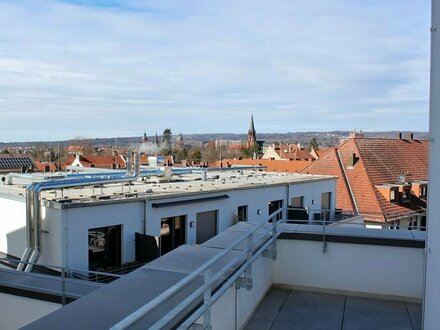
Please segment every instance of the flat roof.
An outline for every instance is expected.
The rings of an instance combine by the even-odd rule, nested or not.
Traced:
[[[157,199],[165,197],[173,197],[188,196],[205,193],[257,188],[290,184],[296,184],[337,179],[333,176],[268,172],[243,170],[237,167],[237,170],[221,171],[208,171],[205,182],[202,178],[204,173],[197,173],[177,174],[167,179],[163,177],[153,176],[144,177],[130,183],[118,183],[42,191],[42,200],[63,204],[74,204],[90,202],[101,203],[135,199],[140,198]],[[14,175],[12,184],[0,184],[0,197],[19,200],[24,200],[27,185],[33,181],[47,181],[48,175],[35,175],[29,176]],[[61,178],[57,175],[56,179]]]

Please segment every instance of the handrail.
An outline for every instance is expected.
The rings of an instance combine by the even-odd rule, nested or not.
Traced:
[[[356,217],[362,217],[368,221],[367,217],[379,216],[383,217],[384,216],[389,218],[382,222],[378,222],[378,224],[393,226],[399,226],[399,228],[420,229],[425,229],[425,226],[417,225],[400,225],[393,223],[393,222],[412,217],[421,217],[426,216],[426,210],[422,209],[416,210],[412,210],[406,213],[394,212],[389,212],[385,213],[381,212],[365,212],[337,209],[333,210],[304,207],[289,207],[286,208],[287,211],[304,211],[308,213],[306,214],[313,213],[331,212],[330,219],[326,218],[326,224],[335,225],[339,223],[344,223],[345,220]],[[310,223],[308,219],[291,219],[287,217],[286,220],[287,223],[298,223],[302,222],[312,224],[323,224],[323,220],[321,219],[314,220]],[[351,225],[365,226],[365,223],[348,223]]]
[[[117,329],[125,329],[137,321],[158,306],[163,303],[177,292],[182,289],[198,276],[202,275],[205,271],[219,260],[229,253],[237,246],[253,235],[258,230],[265,225],[267,225],[269,220],[274,219],[279,214],[285,210],[282,207],[268,216],[267,221],[263,222],[234,242],[228,245],[223,251],[200,266],[197,269],[190,273],[181,280],[169,288],[161,294],[111,327],[110,329],[116,330]],[[274,220],[273,220],[274,226],[278,223]],[[272,231],[272,225],[268,231],[268,232]]]
[[[218,291],[216,291],[212,297],[212,302],[218,300],[225,292],[236,280],[239,274],[243,273],[246,269],[249,264],[245,263],[239,269],[235,271],[234,275],[231,275],[229,278],[222,286]],[[203,313],[203,306],[202,306],[196,311],[178,327],[178,330],[186,329],[200,317]],[[264,250],[272,243],[269,239],[259,250]],[[256,254],[247,262],[252,263],[259,257],[259,254]]]
[[[124,275],[105,272],[94,271],[88,270],[81,270],[70,268],[65,268],[61,266],[57,266],[25,261],[20,261],[20,259],[16,259],[3,257],[0,257],[0,261],[7,261],[13,263],[18,263],[29,264],[37,267],[39,266],[51,269],[57,271],[55,270],[59,270],[61,271],[60,276],[62,272],[65,272],[70,274],[74,272],[83,273],[88,273],[94,275],[112,276],[117,278],[124,277]],[[54,275],[49,275],[52,276],[56,276]]]

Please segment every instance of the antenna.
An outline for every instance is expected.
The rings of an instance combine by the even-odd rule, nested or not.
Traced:
[[[402,184],[406,182],[406,179],[404,175],[399,175],[397,179],[398,182]]]

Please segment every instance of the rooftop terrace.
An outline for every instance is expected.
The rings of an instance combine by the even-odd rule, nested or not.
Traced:
[[[278,224],[275,255],[272,243],[273,224],[262,224],[259,228],[254,224],[241,222],[201,245],[195,246],[182,246],[173,251],[114,282],[96,290],[59,310],[27,326],[26,329],[45,329],[62,327],[66,329],[135,329],[146,328],[157,329],[178,327],[185,329],[192,324],[199,327],[206,322],[214,329],[270,329],[299,329],[420,329],[420,304],[422,296],[424,248],[425,233],[408,231],[383,231],[352,228],[328,227],[324,236],[321,226]],[[203,300],[208,298],[213,300],[207,305]],[[212,283],[206,281],[212,273]],[[208,274],[203,269],[211,269]]]
[[[421,304],[360,297],[295,290],[272,287],[259,306],[244,330],[264,330],[299,329],[312,330],[316,329],[335,330],[365,329],[382,330],[401,329],[399,330],[421,329],[422,309]]]

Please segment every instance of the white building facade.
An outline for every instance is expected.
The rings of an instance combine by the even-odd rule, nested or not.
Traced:
[[[207,181],[181,178],[175,182],[149,183],[138,181],[129,186],[115,184],[100,188],[78,188],[44,192],[41,219],[41,255],[37,263],[79,270],[112,271],[128,264],[149,261],[184,244],[194,245],[201,244],[239,221],[260,223],[267,220],[269,215],[278,209],[291,205],[293,200],[301,200],[304,208],[312,210],[327,209],[334,215],[336,178],[332,177],[243,171],[217,174]],[[11,192],[16,186],[0,186],[0,207],[4,216],[0,224],[0,251],[20,258],[26,246],[26,204],[22,188]],[[317,220],[316,213],[309,212],[309,221]]]

